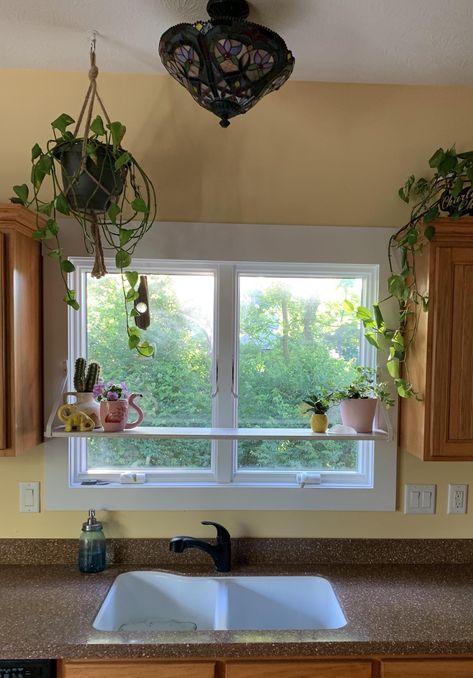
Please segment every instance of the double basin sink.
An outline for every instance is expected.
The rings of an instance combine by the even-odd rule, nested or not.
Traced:
[[[346,624],[346,620],[331,584],[325,578],[316,576],[235,576],[201,577],[183,576],[153,571],[135,571],[122,574],[117,577],[103,603],[93,624],[95,629],[103,631],[125,631],[132,632],[155,631],[232,630],[311,630],[340,628]]]

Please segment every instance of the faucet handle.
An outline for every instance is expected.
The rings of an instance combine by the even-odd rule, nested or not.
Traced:
[[[222,526],[222,525],[215,522],[209,521],[201,521],[201,525],[211,525],[215,527],[217,531],[217,544],[226,543],[230,543],[231,539],[230,535],[227,529]]]

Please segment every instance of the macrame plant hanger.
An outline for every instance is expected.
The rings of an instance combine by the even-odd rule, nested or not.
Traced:
[[[80,127],[85,116],[80,169],[78,173],[84,173],[88,175],[92,181],[96,183],[99,188],[107,193],[107,189],[87,169],[87,143],[94,107],[95,99],[97,99],[106,121],[110,125],[111,121],[100,96],[97,87],[97,79],[99,71],[96,62],[96,33],[94,30],[91,35],[90,46],[90,66],[88,74],[89,80],[89,85],[76,125],[73,135],[77,138],[79,133]],[[91,274],[93,278],[100,278],[107,274],[104,258],[102,242],[100,229],[96,214],[94,210],[90,210],[90,236],[87,237],[93,242],[93,250],[95,258],[93,268]],[[71,185],[67,188],[70,189]]]

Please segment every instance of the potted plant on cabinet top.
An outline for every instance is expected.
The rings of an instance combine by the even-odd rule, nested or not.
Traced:
[[[323,389],[319,394],[314,394],[307,396],[307,398],[303,400],[302,410],[304,414],[312,411],[311,420],[311,427],[313,432],[318,433],[326,433],[328,426],[328,418],[326,413],[330,407],[334,404],[334,394]]]
[[[111,121],[97,92],[96,80],[98,72],[95,62],[95,40],[91,49],[90,83],[81,112],[72,131],[68,128],[76,122],[70,115],[63,113],[51,123],[53,137],[44,145],[35,142],[31,152],[31,189],[26,183],[12,187],[16,195],[12,200],[32,209],[47,220],[45,226],[39,226],[33,236],[42,242],[49,256],[57,260],[65,289],[64,301],[75,310],[79,309],[75,291],[70,288],[67,274],[74,271],[74,265],[66,258],[60,243],[60,230],[59,219],[61,215],[73,217],[80,226],[86,251],[95,257],[92,277],[100,278],[107,273],[104,257],[104,249],[114,252],[116,267],[122,272],[123,288],[126,312],[126,326],[129,347],[144,356],[152,355],[154,349],[146,342],[142,342],[139,328],[130,322],[140,314],[135,308],[127,309],[139,297],[136,289],[138,274],[130,271],[124,276],[124,270],[129,268],[135,248],[153,224],[156,214],[156,194],[150,179],[130,151],[123,149],[122,142],[126,129],[121,122]],[[93,115],[95,97],[100,104],[102,115]]]
[[[344,303],[346,310],[354,313],[364,326],[366,340],[377,349],[387,353],[387,370],[400,397],[422,399],[422,394],[417,392],[415,384],[411,383],[407,358],[410,348],[414,341],[419,323],[419,314],[429,310],[429,292],[418,285],[416,270],[416,258],[420,256],[435,236],[435,221],[442,216],[458,219],[465,216],[473,216],[473,151],[457,152],[455,146],[445,149],[439,147],[427,162],[433,174],[419,177],[410,175],[398,192],[399,198],[411,206],[409,221],[390,237],[388,245],[388,260],[390,271],[387,296],[373,305],[372,310],[362,306],[355,307],[349,300]],[[395,320],[388,322],[381,308],[392,300],[396,302],[398,309]]]
[[[372,431],[376,408],[379,401],[389,408],[395,402],[387,388],[387,383],[377,381],[376,369],[370,367],[356,366],[354,378],[348,386],[338,391],[335,395],[340,404],[340,411],[343,425],[351,427],[359,433],[368,433]]]

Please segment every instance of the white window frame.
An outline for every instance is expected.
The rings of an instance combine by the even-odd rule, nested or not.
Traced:
[[[300,486],[291,473],[290,479],[283,470],[275,475],[276,487],[261,483],[248,472],[236,482],[222,485],[222,481],[235,469],[228,468],[229,455],[218,455],[227,461],[227,468],[219,464],[217,482],[208,482],[199,471],[198,477],[183,487],[179,482],[181,474],[177,478],[168,473],[166,484],[148,483],[142,486],[127,486],[112,484],[103,487],[79,486],[74,477],[77,468],[65,459],[63,441],[59,439],[48,442],[46,461],[46,508],[50,510],[82,510],[91,505],[112,510],[149,510],[216,509],[235,510],[242,509],[265,510],[395,510],[396,472],[396,445],[393,438],[368,444],[371,449],[363,457],[363,463],[358,481],[363,480],[356,488],[326,473],[321,484]],[[238,264],[240,272],[250,271],[254,273],[256,264],[261,272],[275,271],[278,276],[285,266],[289,273],[299,276],[304,269],[312,276],[315,269],[323,271],[321,264],[246,263]],[[69,356],[86,355],[83,340],[73,328],[70,334]],[[176,270],[184,261],[160,261],[160,272]],[[196,261],[186,262],[186,266],[194,266],[196,270],[208,270],[216,263]],[[81,303],[81,311],[72,315],[84,325],[86,305]],[[222,314],[230,314],[230,309],[217,298],[217,307]],[[225,344],[228,352],[230,343],[216,333],[215,346]],[[342,264],[345,274],[350,268],[358,273],[361,265]],[[90,266],[88,259],[73,259],[78,266]],[[147,260],[135,260],[137,268],[144,271]],[[229,425],[217,413],[217,421],[220,426]],[[373,284],[373,299],[377,296],[377,278]],[[366,343],[361,342],[367,352],[372,350]],[[220,294],[220,285],[216,285],[216,295]],[[332,276],[335,268],[329,265],[329,271]],[[221,323],[228,328],[230,323]],[[339,229],[346,232],[353,229]],[[156,260],[148,260],[152,265]],[[225,276],[229,269],[225,266]]]

